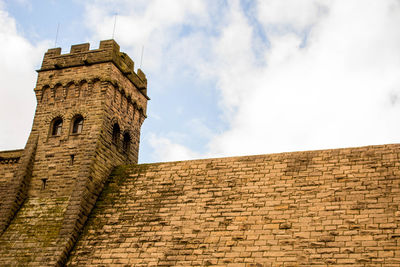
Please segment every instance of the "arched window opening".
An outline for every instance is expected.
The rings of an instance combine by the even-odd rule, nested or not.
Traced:
[[[74,83],[69,83],[66,90],[66,98],[68,99],[72,99],[76,97],[76,87]]]
[[[42,185],[41,190],[45,190],[46,188],[46,184],[48,179],[46,178],[42,178],[41,181],[42,181]]]
[[[54,89],[55,97],[56,100],[62,100],[64,97],[64,90],[62,86],[63,85],[57,84],[59,85],[56,85]]]
[[[83,122],[84,120],[82,116],[80,115],[79,115],[75,117],[73,121],[72,132],[72,134],[80,134],[82,132],[83,126]]]
[[[80,95],[78,96],[82,97],[90,95],[89,94],[88,87],[88,83],[84,80],[85,81],[81,81],[80,86]]]
[[[42,90],[41,103],[42,101],[44,103],[48,101],[50,92],[50,88],[47,86],[45,86]]]
[[[119,144],[118,143],[120,136],[120,128],[118,124],[116,122],[113,126],[112,140],[115,144]]]
[[[127,153],[128,152],[129,152],[131,140],[131,138],[129,134],[130,133],[125,133],[123,137],[123,151]]]
[[[133,103],[133,109],[132,116],[132,120],[135,121],[136,114],[137,110],[137,104],[135,103]]]
[[[57,118],[55,119],[54,119],[52,124],[52,128],[51,132],[52,136],[60,136],[61,134],[62,126],[63,122],[62,118]]]

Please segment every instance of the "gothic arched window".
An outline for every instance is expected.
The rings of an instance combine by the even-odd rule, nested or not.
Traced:
[[[51,125],[52,125],[51,134],[53,136],[60,136],[61,134],[62,126],[63,122],[62,118],[58,117],[54,119]]]
[[[118,144],[119,143],[120,133],[120,128],[117,122],[113,125],[112,140],[115,144]]]
[[[130,133],[125,133],[123,137],[123,151],[127,153],[128,153],[130,148],[131,138],[129,134]]]
[[[81,115],[77,115],[73,120],[72,130],[72,134],[78,134],[82,132],[84,119],[83,118]]]

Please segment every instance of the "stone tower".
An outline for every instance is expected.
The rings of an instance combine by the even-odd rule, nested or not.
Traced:
[[[49,49],[45,54],[34,91],[37,99],[37,106],[31,133],[19,164],[19,168],[11,185],[0,201],[0,229],[1,239],[14,239],[20,246],[0,249],[0,264],[20,265],[27,263],[31,265],[62,265],[82,228],[112,168],[125,163],[137,163],[140,134],[140,128],[146,116],[147,97],[147,80],[141,69],[134,73],[134,63],[126,54],[119,51],[119,45],[113,40],[100,41],[99,49],[89,50],[89,43],[73,45],[69,54],[61,54],[61,48]]]

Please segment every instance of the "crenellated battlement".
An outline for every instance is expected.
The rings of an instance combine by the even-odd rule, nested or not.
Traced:
[[[147,99],[147,80],[145,75],[139,68],[136,74],[134,70],[134,62],[128,55],[120,51],[120,47],[113,39],[101,41],[100,44],[99,49],[90,50],[90,44],[88,43],[73,45],[71,46],[70,53],[66,54],[61,54],[61,48],[54,48],[50,49],[45,53],[42,65],[38,72],[61,69],[72,67],[97,64],[108,62],[112,62],[135,86]]]

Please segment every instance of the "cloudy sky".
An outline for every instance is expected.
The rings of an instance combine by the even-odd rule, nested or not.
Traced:
[[[148,117],[142,128],[140,162],[151,162],[225,156],[258,154],[393,143],[400,142],[400,0],[394,0],[259,0],[112,0],[63,1],[49,0],[0,0],[0,150],[23,148],[29,134],[36,103],[33,90],[37,74],[34,70],[39,68],[44,52],[49,48],[57,46],[67,53],[71,44],[90,42],[93,49],[98,47],[99,41],[112,38],[115,20],[114,38],[135,62],[135,69],[141,65],[148,78],[148,93],[151,98],[148,108]],[[56,41],[57,24],[60,32]]]

